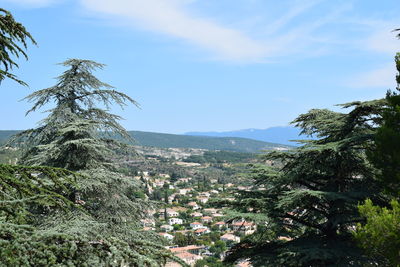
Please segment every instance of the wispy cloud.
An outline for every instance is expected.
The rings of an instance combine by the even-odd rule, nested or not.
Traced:
[[[221,25],[209,18],[192,15],[185,7],[191,1],[179,0],[116,0],[112,1],[106,0],[81,0],[84,6],[89,10],[113,15],[120,18],[123,17],[138,26],[179,38],[191,43],[210,50],[223,59],[243,61],[256,61],[268,54],[271,48],[267,45],[251,38],[238,30]]]
[[[351,4],[346,3],[337,5],[334,10],[330,10],[316,18],[306,20],[300,23],[294,23],[295,19],[304,15],[323,1],[319,0],[293,0],[284,13],[275,19],[265,18],[262,24],[251,32],[241,30],[216,22],[215,18],[204,16],[194,15],[191,4],[197,1],[191,0],[79,0],[86,9],[98,14],[108,15],[110,19],[119,20],[123,19],[132,26],[142,28],[174,37],[211,52],[214,58],[222,60],[250,63],[257,62],[275,61],[280,58],[289,56],[304,57],[319,55],[326,53],[328,43],[335,44],[335,37],[328,37],[325,31],[322,37],[317,32],[336,20],[351,8]],[[258,36],[257,39],[251,36]]]
[[[270,62],[288,58],[301,57],[312,57],[340,50],[340,48],[378,52],[393,53],[398,49],[398,42],[390,31],[396,25],[383,20],[379,21],[348,19],[349,13],[353,8],[353,1],[340,1],[334,5],[322,0],[292,0],[273,6],[279,6],[277,16],[270,17],[266,15],[251,29],[239,29],[240,21],[248,19],[238,17],[234,24],[222,23],[220,18],[199,12],[196,8],[197,0],[74,0],[93,15],[108,19],[113,22],[120,22],[136,29],[142,29],[163,34],[207,51],[212,59],[247,63],[262,62]],[[2,0],[29,6],[43,6],[66,0]],[[360,36],[352,36],[351,28],[361,31]],[[248,0],[247,5],[252,5],[252,1]]]
[[[396,85],[395,79],[396,73],[394,63],[392,63],[387,65],[380,68],[363,73],[361,73],[353,77],[347,84],[349,87],[356,88],[379,88],[394,89]]]

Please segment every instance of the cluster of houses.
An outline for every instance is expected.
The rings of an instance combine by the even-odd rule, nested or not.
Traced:
[[[198,192],[195,188],[190,186],[192,178],[180,178],[173,184],[169,184],[169,176],[162,174],[152,181],[155,187],[165,188],[168,183],[168,188],[175,189],[173,194],[168,197],[168,204],[166,207],[153,212],[155,220],[142,220],[144,229],[157,231],[163,237],[170,241],[171,245],[169,248],[173,254],[181,259],[191,266],[194,266],[195,262],[208,256],[213,255],[207,246],[200,246],[193,244],[183,247],[178,247],[174,242],[174,238],[177,233],[185,235],[191,234],[193,236],[200,239],[214,232],[218,233],[219,240],[223,241],[229,246],[239,242],[243,236],[250,235],[256,231],[256,226],[253,222],[242,220],[229,221],[225,217],[224,207],[218,208],[211,207],[207,204],[212,197],[221,197],[222,190],[215,180],[210,182],[216,184],[210,190],[202,192]],[[186,196],[190,201],[183,203],[176,202],[176,196]],[[226,184],[225,187],[243,190],[247,190],[247,187],[239,186],[232,184]],[[224,193],[224,198],[228,200],[233,200],[235,196]],[[167,265],[169,267],[180,266],[172,262]]]

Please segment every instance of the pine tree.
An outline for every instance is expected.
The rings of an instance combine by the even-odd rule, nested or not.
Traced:
[[[97,243],[111,242],[118,250],[110,253],[118,258],[113,265],[126,264],[130,266],[161,266],[170,258],[175,258],[164,249],[162,239],[154,233],[142,231],[140,219],[147,219],[149,210],[154,209],[153,203],[135,197],[135,192],[140,190],[141,186],[139,182],[116,171],[116,167],[112,160],[114,156],[114,150],[124,145],[110,138],[118,136],[130,139],[129,135],[118,122],[120,117],[97,107],[99,103],[107,107],[114,102],[122,107],[128,102],[138,105],[135,101],[123,93],[113,90],[111,86],[98,80],[91,72],[96,69],[101,68],[105,65],[86,60],[71,59],[62,64],[68,68],[59,78],[56,85],[33,93],[26,98],[33,103],[33,107],[27,113],[34,111],[51,102],[55,102],[56,106],[50,110],[49,116],[42,121],[38,128],[27,130],[13,140],[29,147],[22,159],[23,163],[35,166],[42,165],[67,169],[79,173],[81,178],[76,180],[78,188],[74,193],[75,202],[81,205],[85,212],[75,211],[72,217],[63,215],[50,218],[45,223],[48,229],[73,236],[77,235]],[[108,260],[97,258],[100,265],[109,266]]]
[[[27,84],[21,80],[18,79],[15,75],[10,72],[14,67],[18,68],[18,65],[13,58],[14,57],[18,58],[21,54],[25,59],[29,59],[25,51],[27,47],[27,41],[31,41],[33,44],[37,44],[31,35],[22,24],[16,21],[10,12],[4,9],[0,8],[0,64],[2,67],[0,70],[0,82],[7,78],[11,79],[23,85],[27,86]]]
[[[226,260],[231,261],[249,258],[255,266],[358,266],[370,260],[357,247],[352,237],[351,231],[362,219],[357,210],[357,204],[367,198],[380,199],[379,191],[374,180],[373,170],[366,160],[365,150],[371,145],[376,126],[380,121],[385,99],[372,101],[350,103],[341,106],[352,109],[349,114],[317,109],[299,116],[293,123],[302,129],[302,133],[316,137],[316,139],[307,141],[301,148],[287,152],[273,152],[266,155],[264,160],[273,160],[278,168],[263,164],[254,166],[251,175],[260,189],[249,192],[242,192],[235,209],[246,214],[249,210],[264,223],[255,234],[245,239],[231,250]]]

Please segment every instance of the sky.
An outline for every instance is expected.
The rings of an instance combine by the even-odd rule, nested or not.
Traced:
[[[30,87],[24,87],[7,79],[1,83],[0,113],[0,129],[4,130],[33,128],[46,116],[46,109],[24,116],[32,104],[20,100],[34,91],[56,85],[56,78],[66,69],[56,64],[71,58],[89,59],[108,65],[93,74],[138,101],[141,107],[128,106],[123,110],[116,107],[110,111],[124,117],[122,124],[127,130],[149,131],[178,134],[191,131],[226,131],[251,128],[262,129],[277,126],[286,126],[299,115],[313,108],[340,109],[335,105],[358,100],[368,100],[384,97],[387,89],[395,89],[395,75],[394,54],[400,50],[400,42],[391,30],[400,27],[400,5],[398,0],[280,0],[45,0],[0,0],[1,7],[10,11],[17,21],[21,22],[37,41],[38,46],[28,45],[29,60],[17,59],[20,68],[12,70],[21,79],[28,83]]]

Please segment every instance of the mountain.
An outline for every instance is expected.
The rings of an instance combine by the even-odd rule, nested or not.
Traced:
[[[300,136],[300,130],[296,128],[288,126],[284,126],[280,127],[273,127],[265,129],[247,129],[234,131],[220,132],[188,132],[184,135],[193,136],[199,136],[222,137],[235,137],[246,138],[260,141],[276,143],[290,145],[295,146],[297,143],[289,141],[291,140],[308,139],[304,136]]]
[[[211,150],[220,150],[240,152],[251,152],[249,153],[259,152],[263,150],[272,150],[289,149],[292,147],[285,145],[237,137],[217,137],[197,136],[181,135],[160,133],[136,131],[129,131],[130,134],[136,141],[135,145],[168,148],[195,148]],[[4,143],[10,136],[19,132],[19,131],[0,131],[0,143]]]

